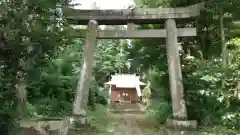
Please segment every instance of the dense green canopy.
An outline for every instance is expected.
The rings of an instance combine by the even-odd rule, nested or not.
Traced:
[[[73,39],[70,35],[72,29],[61,13],[59,8],[60,0],[6,0],[0,3],[0,11],[2,15],[1,22],[1,32],[6,39],[0,41],[0,125],[13,126],[17,119],[30,116],[57,116],[70,115],[72,110],[72,105],[80,69],[83,52],[84,39]],[[240,110],[239,106],[240,100],[240,51],[238,46],[240,42],[239,34],[240,30],[239,24],[240,0],[165,0],[136,0],[137,7],[151,7],[155,8],[166,7],[178,7],[191,5],[201,2],[205,2],[206,9],[201,12],[201,16],[197,17],[195,22],[184,24],[178,27],[196,26],[198,33],[198,37],[185,37],[178,39],[182,46],[181,58],[185,95],[185,99],[187,104],[188,114],[190,119],[198,120],[201,126],[212,126],[219,125],[240,130]],[[106,91],[103,84],[109,80],[111,75],[117,73],[136,73],[140,75],[144,81],[149,83],[143,91],[143,97],[149,108],[149,112],[154,111],[154,116],[162,125],[166,118],[171,117],[171,103],[168,77],[165,39],[141,39],[132,41],[122,40],[98,40],[97,49],[95,55],[93,77],[89,98],[89,109],[94,110],[96,104],[101,104],[106,105],[108,93]],[[229,46],[227,50],[227,69],[222,68],[223,61],[222,56],[223,53],[221,40],[220,17],[225,15],[229,15],[224,18],[225,43]],[[144,29],[148,28],[155,29],[163,26],[149,24],[138,26],[138,29]],[[123,29],[123,27],[113,26],[108,26],[107,29]],[[152,102],[147,102],[151,99]]]

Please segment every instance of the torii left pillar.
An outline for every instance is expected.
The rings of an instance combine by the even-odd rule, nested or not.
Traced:
[[[92,72],[93,64],[94,54],[96,47],[96,40],[97,36],[98,24],[95,20],[90,20],[88,24],[88,29],[86,35],[84,49],[84,55],[82,63],[82,65],[80,73],[80,77],[78,82],[77,87],[74,104],[73,107],[73,114],[75,122],[75,123],[80,124],[86,124],[87,122],[87,111],[88,107],[87,107],[89,92],[90,87],[92,78]]]

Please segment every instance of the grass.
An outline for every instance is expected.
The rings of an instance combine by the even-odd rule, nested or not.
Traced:
[[[89,126],[78,129],[73,129],[69,130],[69,135],[114,135],[117,130],[117,126],[121,118],[120,117],[116,117],[109,112],[108,111],[105,106],[97,105],[97,110],[93,112],[89,112],[90,121],[90,125]],[[137,135],[180,135],[182,131],[168,131],[164,126],[159,124],[159,122],[155,119],[145,115],[136,115],[136,120],[138,128],[142,129],[143,133]],[[230,130],[220,126],[218,127],[212,127],[214,128],[207,127],[199,129],[199,131],[191,132],[186,132],[182,135],[240,135],[239,131]]]
[[[96,111],[89,111],[89,113],[90,125],[77,129],[70,129],[69,131],[69,135],[104,135],[112,135],[115,130],[116,124],[117,124],[115,119],[113,119],[105,106],[100,105],[96,105]]]

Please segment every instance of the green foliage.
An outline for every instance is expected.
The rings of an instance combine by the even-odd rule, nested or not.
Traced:
[[[62,51],[57,55],[50,61],[47,59],[45,60],[45,64],[40,65],[37,71],[36,68],[31,75],[33,84],[29,85],[28,90],[29,101],[34,105],[37,114],[47,116],[56,116],[71,115],[72,103],[74,99],[76,86],[77,86],[78,76],[80,72],[81,62],[83,50],[82,51],[83,45],[83,40],[75,40],[72,45],[65,47],[63,51]],[[107,91],[102,87],[97,84],[102,82],[98,82],[94,79],[92,82],[92,85],[89,96],[89,102],[88,102],[90,110],[95,110],[95,103],[106,105],[107,103],[106,99],[107,95]]]
[[[37,84],[44,83],[36,81],[40,75],[38,66],[46,62],[46,59],[53,57],[57,53],[60,46],[68,45],[72,39],[67,35],[68,28],[64,25],[64,20],[59,20],[59,14],[58,10],[56,6],[60,1],[41,1],[43,0],[29,1],[20,0],[18,1],[9,0],[0,3],[1,11],[1,26],[0,31],[2,36],[6,37],[5,41],[1,40],[0,47],[0,60],[1,66],[0,70],[1,104],[0,121],[6,124],[7,127],[13,131],[13,126],[18,119],[21,118],[20,111],[20,102],[16,102],[20,100],[19,99],[18,88],[19,84],[23,83],[32,88],[33,85],[37,86]],[[31,111],[35,111],[34,110],[30,103],[28,107]],[[38,91],[35,91],[33,95],[30,94],[29,97],[39,93]],[[31,116],[36,114],[30,112]]]
[[[0,114],[2,123],[10,123],[10,121],[14,121],[18,115],[16,112],[16,96],[17,91],[15,85],[18,84],[20,79],[26,82],[28,94],[28,115],[32,117],[37,116],[54,116],[71,115],[72,103],[74,98],[76,86],[79,76],[83,50],[83,40],[73,40],[70,34],[72,30],[61,15],[57,6],[60,1],[46,1],[39,0],[35,1],[27,1],[24,4],[23,1],[15,2],[10,1],[1,3],[1,16],[1,24],[5,23],[1,26],[1,30],[7,38],[6,42],[1,41],[0,47],[0,58],[1,68],[0,66],[1,105]],[[110,75],[109,73],[114,73],[118,71],[118,69],[125,66],[125,54],[119,54],[121,49],[127,48],[125,43],[122,48],[118,45],[121,43],[113,40],[109,40],[106,42],[99,43],[96,55],[96,60],[94,66],[94,76],[89,98],[89,105],[90,109],[95,110],[95,103],[99,103],[105,105],[107,104],[107,91],[103,88],[103,84],[107,81]],[[19,72],[23,73],[23,76],[17,76],[18,71]],[[19,62],[23,60],[23,65]],[[16,26],[16,22],[20,22]]]
[[[19,116],[16,112],[17,108],[17,85],[23,82],[27,85],[28,98],[28,115],[32,117],[47,116],[57,116],[70,115],[74,98],[76,86],[79,76],[83,51],[84,40],[79,39],[73,40],[71,36],[72,29],[71,29],[59,10],[59,0],[50,1],[46,0],[25,1],[21,0],[16,1],[11,0],[0,3],[1,11],[1,27],[0,32],[7,36],[7,41],[0,41],[0,124],[9,127],[14,124]],[[239,0],[226,0],[218,1],[206,0],[205,11],[201,11],[201,16],[197,18],[196,25],[198,33],[198,37],[190,37],[178,38],[182,44],[181,57],[185,95],[189,118],[198,120],[200,124],[206,126],[221,125],[233,130],[239,130],[240,124],[239,108],[240,98],[240,72],[239,37],[238,39],[239,24],[235,24],[235,20],[239,19]],[[149,116],[156,119],[162,124],[171,114],[171,100],[167,67],[167,60],[165,39],[143,39],[139,40],[133,40],[130,47],[126,40],[99,40],[95,54],[93,78],[88,102],[90,113],[97,113],[93,116],[106,115],[95,110],[105,110],[106,108],[97,104],[106,105],[108,93],[103,84],[109,80],[110,75],[117,73],[137,73],[143,76],[148,85],[143,91],[143,96],[147,102]],[[219,16],[227,14],[231,16],[224,21],[226,33],[229,46],[229,66],[227,70],[222,70],[222,67],[219,27]],[[186,6],[200,2],[200,0],[138,0],[138,7],[173,7]],[[138,29],[144,29],[149,28],[154,29],[164,27],[161,25],[141,25]],[[192,26],[191,22],[178,25],[182,27]],[[122,29],[122,27],[114,27],[108,26],[107,29]],[[226,82],[222,83],[223,78]]]
[[[200,131],[200,135],[239,135],[239,131],[227,128],[225,128],[221,126],[219,127],[208,128],[202,129]]]
[[[109,104],[107,102],[108,95],[108,91],[102,87],[98,85],[96,81],[94,81],[92,85],[92,87],[90,91],[88,101],[89,101],[88,104],[90,108],[90,110],[95,111],[97,109],[95,105],[96,104],[105,105]]]
[[[168,102],[156,100],[152,100],[150,105],[148,106],[147,111],[148,109],[147,114],[147,115],[151,120],[151,118],[157,120],[160,124],[164,124],[165,123],[167,118],[171,117],[172,115],[171,105]]]
[[[231,93],[230,91],[221,89],[221,80],[223,77],[222,71],[219,67],[221,63],[219,62],[221,61],[203,63],[200,61],[192,60],[188,60],[190,61],[187,61],[186,65],[192,65],[183,69],[184,73],[184,84],[186,92],[187,98],[186,96],[187,104],[189,109],[188,110],[190,119],[196,119],[201,123],[205,125],[218,124],[222,123],[221,122],[221,118],[228,110],[229,104],[231,104],[231,98],[233,97],[230,97]],[[201,67],[198,65],[203,65],[206,67]],[[216,67],[214,68],[208,68],[210,67]],[[235,106],[230,106],[233,107]]]
[[[222,69],[220,30],[219,29],[220,25],[219,16],[223,14],[233,16],[224,19],[226,38],[230,44],[238,45],[238,41],[237,34],[230,34],[230,31],[237,31],[238,27],[235,25],[230,27],[226,24],[232,24],[240,15],[236,13],[239,11],[239,1],[237,0],[216,1],[206,0],[205,3],[205,10],[201,12],[201,16],[197,17],[196,26],[198,33],[198,37],[189,37],[179,38],[179,42],[182,42],[181,60],[183,75],[183,80],[185,92],[185,98],[187,106],[189,119],[198,120],[199,124],[207,126],[214,125],[221,125],[234,130],[237,130],[239,126],[239,109],[238,105],[240,101],[238,96],[239,90],[238,86],[239,80],[239,48],[237,47],[232,48],[229,52],[229,67],[226,71]],[[141,68],[140,73],[145,76],[145,80],[149,82],[143,93],[145,97],[157,99],[160,105],[163,103],[167,105],[171,105],[171,99],[169,91],[169,81],[167,67],[167,62],[165,41],[160,39],[158,40],[154,39],[144,40],[133,40],[133,46],[130,50],[129,58],[135,60],[131,63],[136,68]],[[192,5],[204,1],[192,0],[165,1],[159,0],[149,1],[143,0],[138,0],[138,6],[153,7],[176,7]],[[141,25],[138,29],[155,28],[164,27],[158,25]],[[164,107],[153,107],[156,108],[155,112],[164,112]],[[179,27],[185,27],[191,25],[191,23],[179,24]],[[222,79],[226,79],[226,83],[222,84]],[[222,74],[227,71],[226,75]],[[155,117],[159,118],[157,114]]]

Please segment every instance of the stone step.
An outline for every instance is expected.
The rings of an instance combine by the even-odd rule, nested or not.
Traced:
[[[109,110],[113,113],[120,113],[120,114],[124,113],[137,114],[144,114],[145,112],[146,111],[138,110],[133,110],[135,109],[131,110],[130,109],[126,110]]]
[[[140,105],[135,103],[112,103],[111,106],[113,108],[126,109],[140,109]]]
[[[112,105],[111,103],[110,111],[114,113],[126,113],[137,114],[141,114],[146,113],[141,109],[141,105],[137,103],[113,103]]]

